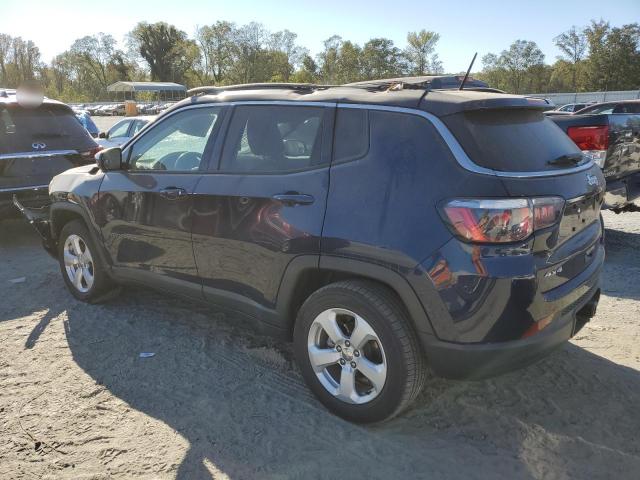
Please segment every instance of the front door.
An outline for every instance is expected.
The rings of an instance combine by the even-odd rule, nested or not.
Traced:
[[[217,154],[219,163],[203,176],[195,190],[193,234],[195,259],[203,284],[205,296],[215,303],[222,301],[257,312],[264,308],[273,310],[283,273],[291,260],[299,255],[318,256],[320,251],[320,242],[328,189],[331,140],[334,108],[319,106],[258,105],[238,105],[233,109],[223,147]]]
[[[201,289],[193,255],[191,236],[193,193],[203,170],[209,147],[213,142],[221,119],[222,107],[210,106],[203,108],[186,108],[166,117],[124,149],[125,169],[106,173],[100,189],[99,201],[100,223],[105,244],[110,255],[116,275],[145,282],[149,281],[178,293],[199,295]]]

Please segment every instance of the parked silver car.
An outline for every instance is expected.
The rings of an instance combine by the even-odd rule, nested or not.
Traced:
[[[118,147],[125,143],[134,136],[148,124],[154,120],[156,116],[138,116],[134,117],[127,117],[113,125],[107,132],[101,132],[97,141],[99,145],[105,148]]]

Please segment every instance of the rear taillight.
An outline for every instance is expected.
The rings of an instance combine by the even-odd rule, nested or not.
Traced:
[[[577,126],[569,127],[567,131],[568,135],[584,153],[588,157],[594,160],[597,165],[602,168],[606,157],[606,152],[609,146],[609,126]]]
[[[449,201],[441,207],[443,217],[451,230],[457,237],[465,241],[475,243],[506,243],[524,241],[536,230],[548,227],[556,223],[560,217],[565,201],[559,197],[547,197],[531,199],[457,199]]]
[[[103,150],[104,147],[97,145],[97,146],[89,150],[84,152],[80,152],[81,157],[85,160],[89,160],[93,161],[95,156],[99,151]]]

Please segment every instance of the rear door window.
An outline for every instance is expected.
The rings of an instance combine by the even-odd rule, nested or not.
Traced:
[[[225,141],[220,170],[227,172],[273,173],[294,171],[306,169],[321,165],[323,161],[322,148],[322,133],[326,109],[322,107],[292,106],[239,106],[235,108]]]
[[[562,169],[572,165],[564,163],[553,165],[548,163],[565,155],[573,155],[581,153],[574,142],[551,120],[539,110],[509,110],[472,111],[450,115],[442,119],[450,129],[472,161],[480,166],[499,171],[519,171],[526,172]]]
[[[58,105],[44,104],[37,108],[24,108],[17,104],[0,105],[0,154],[23,152],[59,150],[73,150],[84,151],[93,148],[95,144],[87,132],[77,120],[71,110],[64,106]]]

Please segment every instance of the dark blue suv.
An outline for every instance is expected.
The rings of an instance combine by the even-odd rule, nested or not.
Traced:
[[[410,83],[369,82],[364,85],[329,87],[306,85],[243,86],[199,89],[196,95],[176,105],[122,148],[106,150],[97,155],[97,165],[75,168],[56,177],[48,188],[52,202],[47,216],[24,210],[43,235],[45,247],[59,260],[63,278],[75,298],[93,302],[104,298],[116,285],[139,284],[209,303],[292,338],[300,369],[310,388],[330,410],[354,422],[387,420],[407,407],[424,386],[427,366],[447,378],[482,378],[526,365],[568,341],[596,311],[604,252],[600,212],[604,183],[601,172],[554,123],[545,117],[539,100],[479,90],[437,90]]]

